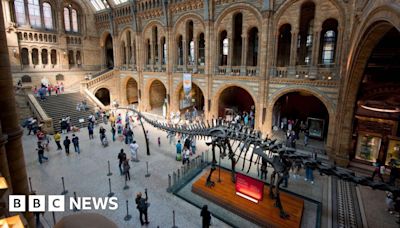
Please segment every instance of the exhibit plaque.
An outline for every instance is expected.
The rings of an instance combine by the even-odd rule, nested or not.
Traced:
[[[236,176],[236,190],[237,194],[238,192],[252,198],[256,200],[261,201],[263,197],[264,187],[264,182],[261,181],[239,173],[237,173]]]

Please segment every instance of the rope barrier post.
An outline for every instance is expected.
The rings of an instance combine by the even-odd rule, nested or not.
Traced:
[[[32,187],[31,178],[31,177],[28,178],[29,182],[30,191],[31,195],[33,193],[35,193],[35,192]]]
[[[173,224],[172,228],[178,228],[175,223],[175,212],[173,209]]]
[[[73,192],[75,202],[77,202],[77,199],[76,192]],[[75,207],[77,206],[74,205],[73,210],[75,212],[79,211],[79,209]]]
[[[110,197],[114,196],[114,194],[111,190],[111,180],[112,179],[108,178],[109,184],[109,192],[108,197]]]
[[[150,177],[150,174],[148,170],[148,161],[146,161],[146,168],[147,172],[145,176],[146,178]]]
[[[68,190],[65,189],[64,177],[61,177],[62,182],[63,192],[60,194],[65,195],[68,193]]]
[[[112,174],[110,168],[110,162],[108,159],[108,172],[107,176],[111,176]]]
[[[127,179],[125,176],[125,184],[123,188],[123,190],[125,190],[129,189],[129,186],[127,184]]]
[[[172,175],[168,174],[168,187],[170,190],[171,186],[171,176]]]
[[[177,178],[179,182],[180,179],[180,169],[178,169],[177,172]]]
[[[53,210],[52,214],[53,222],[54,227],[56,223],[55,213]]]
[[[221,156],[219,156],[219,165],[218,178],[218,183],[222,182],[221,181],[220,177],[221,169]]]
[[[175,172],[173,172],[173,184],[174,186],[177,182],[177,176]]]
[[[127,213],[125,217],[124,218],[125,221],[129,221],[132,217],[129,213],[128,200],[126,200],[126,211]]]

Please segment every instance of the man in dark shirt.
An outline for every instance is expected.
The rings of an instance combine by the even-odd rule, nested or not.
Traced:
[[[119,163],[120,174],[123,175],[123,166],[122,168],[123,163],[126,159],[126,154],[125,154],[123,149],[121,149],[118,155]]]

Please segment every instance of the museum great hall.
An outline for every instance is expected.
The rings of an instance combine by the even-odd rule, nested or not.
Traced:
[[[133,105],[140,111],[156,118],[169,119],[174,113],[184,115],[186,111],[196,109],[200,119],[206,121],[218,118],[230,121],[245,112],[251,114],[252,127],[263,135],[286,140],[286,131],[296,127],[307,128],[309,140],[306,144],[302,135],[298,138],[296,148],[323,156],[341,167],[351,167],[368,175],[374,170],[374,163],[380,162],[389,168],[391,159],[400,159],[400,0],[128,0],[1,0],[0,41],[0,108],[0,171],[14,194],[29,194],[28,178],[22,140],[21,121],[33,115],[43,122],[45,130],[53,134],[60,117],[52,116],[45,108],[30,108],[40,104],[32,94],[33,89],[42,85],[63,85],[66,91],[88,99],[95,106],[105,109],[117,104],[121,106]],[[185,80],[190,80],[191,88],[189,94],[185,90]],[[27,220],[32,221],[32,215],[26,214]],[[0,216],[4,207],[0,200]]]

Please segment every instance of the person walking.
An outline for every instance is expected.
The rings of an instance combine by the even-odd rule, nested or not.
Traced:
[[[66,155],[69,155],[69,149],[71,142],[71,140],[67,137],[69,136],[66,136],[64,142],[63,140],[63,144],[65,148]]]
[[[179,139],[178,142],[176,145],[176,159],[177,161],[181,161],[182,157],[182,145]]]
[[[92,139],[94,139],[93,133],[94,135],[93,129],[93,125],[90,121],[88,124],[88,132],[90,141]]]
[[[125,180],[127,181],[129,180],[130,182],[130,174],[129,170],[130,170],[129,160],[127,159],[126,158],[123,162],[123,171],[125,176]]]
[[[200,215],[202,218],[202,228],[209,228],[211,224],[211,214],[208,210],[208,206],[206,205],[205,204],[202,208]]]
[[[115,136],[116,132],[115,125],[112,125],[111,130],[113,143],[115,140]]]
[[[131,156],[131,160],[134,162],[139,162],[138,155],[138,151],[139,145],[135,142],[137,141],[134,141],[130,144],[129,149],[130,147]]]
[[[186,161],[189,166],[190,161],[190,150],[186,147],[184,147],[182,157],[183,155],[182,164],[185,165]]]
[[[57,146],[57,150],[62,150],[61,143],[60,145],[61,138],[61,134],[57,131],[54,136],[54,139]]]
[[[43,159],[47,161],[48,159],[48,158],[44,156],[44,148],[41,144],[40,142],[36,143],[38,144],[38,148],[36,149],[38,152],[38,159],[40,164],[42,164],[43,160],[42,162]]]
[[[103,127],[102,125],[99,130],[100,140],[102,142],[103,142],[103,138],[105,137],[106,128],[105,130]]]
[[[75,152],[78,152],[76,153],[80,154],[79,142],[79,138],[74,134],[73,135],[72,142],[74,146]]]
[[[141,224],[141,225],[148,224],[149,224],[148,218],[148,214],[147,211],[149,206],[148,199],[147,190],[146,188],[145,193],[146,198],[142,198],[142,194],[141,192],[137,193],[137,195],[135,201],[137,205],[137,208],[139,212],[139,216]],[[143,214],[145,218],[145,221],[143,221]]]
[[[123,175],[123,163],[126,159],[127,158],[125,152],[124,154],[124,150],[122,149],[121,149],[118,155],[119,164],[120,174]]]

